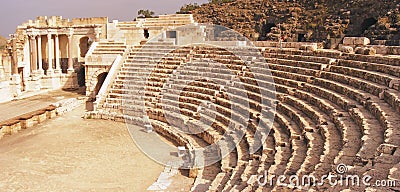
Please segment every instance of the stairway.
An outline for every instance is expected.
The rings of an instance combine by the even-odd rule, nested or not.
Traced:
[[[166,53],[174,49],[174,42],[168,42],[158,41],[156,42],[142,42],[141,45],[133,47],[124,59],[123,63],[114,80],[111,87],[107,92],[104,102],[99,103],[99,109],[105,110],[111,113],[123,114],[123,103],[126,102],[130,105],[135,103],[139,106],[136,107],[143,107],[139,101],[142,95],[139,91],[144,91],[145,83],[144,78],[136,79],[139,81],[135,81],[135,86],[127,83],[132,82],[132,78],[136,78],[146,76],[144,75],[136,75],[143,73],[150,73],[151,71],[150,66],[154,66],[157,64],[153,59],[155,55],[162,56],[163,52]]]

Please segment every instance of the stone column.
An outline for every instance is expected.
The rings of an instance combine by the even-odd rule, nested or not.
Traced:
[[[50,34],[47,34],[48,42],[48,64],[47,75],[50,75],[54,73],[53,66],[53,51],[52,34],[48,33]]]
[[[56,68],[55,72],[58,73],[62,73],[61,67],[60,64],[60,54],[59,41],[59,37],[57,33],[55,36],[55,58]]]
[[[37,42],[38,48],[38,73],[41,75],[45,74],[44,73],[43,67],[42,56],[42,39],[41,35],[38,35],[38,44]]]
[[[33,73],[37,73],[37,52],[36,37],[37,36],[33,35],[31,36],[30,36],[31,52],[31,74]]]
[[[15,49],[13,49],[11,53],[11,62],[12,66],[11,71],[12,75],[18,75],[18,63],[17,50]]]
[[[96,28],[94,29],[95,35],[95,42],[99,42],[100,41],[101,29],[102,28]]]
[[[13,42],[13,46],[10,53],[11,58],[12,72],[11,82],[10,85],[12,86],[13,90],[13,95],[16,97],[20,96],[22,92],[21,79],[20,75],[18,73],[18,53],[19,51],[15,48],[16,46],[15,42]],[[14,41],[13,39],[12,41]]]
[[[74,72],[73,63],[72,48],[73,43],[72,38],[72,32],[68,34],[67,33],[68,39],[68,72],[69,74]]]

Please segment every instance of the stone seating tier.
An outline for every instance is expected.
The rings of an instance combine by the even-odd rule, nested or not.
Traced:
[[[265,169],[272,173],[289,175],[296,173],[301,176],[305,174],[320,175],[328,173],[333,165],[341,163],[361,167],[370,161],[383,162],[386,157],[394,155],[383,150],[387,146],[397,149],[399,145],[398,131],[394,128],[398,123],[399,100],[397,59],[380,56],[353,55],[335,52],[317,51],[313,52],[297,50],[263,48],[267,63],[258,65],[257,60],[248,59],[256,65],[255,71],[248,71],[240,78],[245,89],[231,89],[235,94],[243,90],[249,99],[231,95],[229,96],[250,103],[250,108],[242,108],[256,114],[264,106],[260,104],[260,91],[271,92],[268,87],[257,87],[254,80],[255,76],[268,78],[268,66],[276,84],[277,100],[269,102],[276,103],[277,113],[271,132],[261,150],[260,159],[252,159],[248,154],[253,143],[252,138],[254,131],[251,126],[246,131],[246,138],[226,160],[221,161],[221,173],[216,173],[214,178],[206,181],[209,190],[254,190],[258,187],[246,183],[251,174],[262,173]],[[186,49],[170,53],[157,65],[152,64],[152,57],[159,55],[153,46],[147,51],[129,58],[122,68],[111,89],[104,107],[120,108],[125,94],[131,94],[126,102],[133,105],[132,110],[141,113],[151,113],[153,121],[166,123],[163,113],[163,107],[172,108],[167,103],[174,104],[175,108],[189,118],[193,118],[199,104],[204,100],[213,99],[221,84],[227,84],[228,72],[241,73],[244,65],[240,60],[232,59],[232,53],[214,48],[197,47],[192,50]],[[231,114],[228,96],[223,94],[216,100],[217,112],[206,113],[208,123],[213,121],[212,116],[216,116],[212,129],[198,136],[208,143],[214,143],[226,129],[232,115],[237,119],[243,114]],[[202,58],[211,58],[224,65],[225,69],[210,70],[199,62],[199,66],[191,70],[181,71],[170,87],[174,89],[184,88],[183,94],[175,92],[160,95],[171,73],[180,66],[187,62],[190,56],[195,61]],[[385,163],[376,163],[375,167],[369,171],[360,171],[356,174],[372,173],[382,178],[397,176],[393,172],[398,164],[398,158],[393,158]],[[146,86],[144,98],[135,92],[143,82]],[[206,74],[211,77],[206,81],[196,81],[188,86],[186,82],[200,79]],[[147,84],[142,76],[146,74],[147,69],[152,72]],[[175,99],[167,102],[158,103],[167,96]],[[380,172],[378,168],[389,167],[386,172]],[[139,80],[138,85],[130,84],[131,80]],[[155,43],[160,48],[170,46],[167,42],[161,46]],[[144,103],[146,111],[140,110]],[[261,81],[264,86],[271,83]],[[135,100],[146,100],[142,103]],[[167,47],[164,52],[169,52]]]

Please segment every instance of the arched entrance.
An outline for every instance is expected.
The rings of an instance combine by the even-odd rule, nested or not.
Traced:
[[[96,95],[97,96],[106,78],[108,74],[109,73],[105,72],[100,74],[97,76],[97,83],[94,90],[94,95]]]
[[[266,40],[267,36],[272,30],[273,27],[276,27],[275,23],[264,23],[259,29],[259,31],[260,35],[259,40]]]
[[[144,29],[144,36],[147,40],[150,36],[149,29]]]
[[[98,94],[108,74],[108,72],[106,72],[103,70],[98,70],[93,75],[86,87],[86,93],[89,98],[86,103],[86,110],[91,111],[95,110],[94,109],[94,102],[96,101],[96,97]]]
[[[361,25],[361,29],[360,34],[364,33],[365,31],[366,30],[377,23],[377,20],[373,18],[368,18],[364,20]]]

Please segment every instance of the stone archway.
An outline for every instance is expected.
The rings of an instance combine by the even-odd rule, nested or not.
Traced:
[[[106,78],[108,74],[109,73],[105,72],[100,74],[97,76],[97,83],[94,89],[94,95],[96,95],[97,96]]]
[[[90,73],[90,71],[88,71],[90,76],[88,76],[88,78],[86,81],[86,95],[88,98],[87,102],[86,103],[86,110],[90,111],[94,110],[94,103],[96,99],[96,97],[102,86],[108,74],[108,70],[104,68],[103,69],[99,69],[93,73]]]
[[[361,30],[360,32],[362,33],[373,25],[377,23],[377,20],[373,18],[368,18],[364,20],[361,25]]]
[[[100,69],[94,72],[94,73],[90,75],[90,77],[86,82],[86,94],[89,98],[90,99],[95,99],[95,98],[97,94],[101,87],[100,85],[100,88],[99,87],[96,93],[96,86],[98,85],[99,81],[100,80],[104,81],[101,84],[104,82],[106,76],[105,75],[104,79],[99,79],[99,75],[100,76],[103,74],[108,74],[108,70],[104,69]]]

